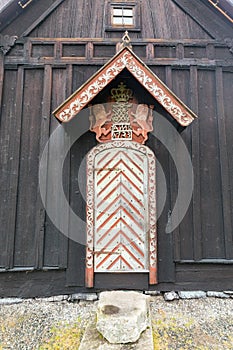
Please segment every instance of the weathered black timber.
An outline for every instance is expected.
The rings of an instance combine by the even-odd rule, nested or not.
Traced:
[[[66,229],[67,235],[61,233],[47,215],[40,196],[38,172],[41,157],[48,139],[60,125],[51,112],[82,85],[116,53],[116,45],[121,39],[124,30],[105,30],[107,26],[105,12],[110,1],[98,0],[62,0],[52,1],[38,0],[31,3],[22,13],[14,17],[9,7],[7,14],[7,20],[4,24],[0,13],[1,40],[10,40],[6,35],[18,37],[13,47],[7,52],[0,51],[0,199],[0,296],[17,296],[28,297],[119,288],[146,290],[188,290],[199,289],[224,290],[233,288],[233,129],[232,124],[233,98],[233,36],[232,23],[207,1],[195,0],[148,0],[140,7],[140,31],[129,30],[134,51],[150,68],[198,117],[189,127],[179,131],[192,160],[194,179],[193,196],[184,219],[172,233],[166,234],[166,227],[177,198],[179,178],[174,161],[166,148],[154,135],[150,135],[146,145],[153,150],[158,163],[156,178],[158,210],[165,203],[157,223],[158,233],[158,285],[149,286],[147,274],[124,275],[100,274],[95,276],[95,288],[85,289],[85,246],[68,238],[70,231],[69,211],[65,210],[58,218]],[[84,112],[79,125],[78,117],[73,119],[74,131],[78,124],[81,135],[65,156],[63,150],[67,135],[65,125],[61,131],[53,153],[47,149],[45,173],[53,173],[53,177],[45,178],[46,194],[46,205],[53,205],[59,214],[64,207],[64,198],[53,204],[53,193],[58,192],[59,184],[56,175],[59,169],[63,168],[63,187],[66,199],[72,209],[82,220],[86,221],[86,204],[85,200],[86,180],[85,156],[97,143],[94,133],[89,131],[88,112]],[[130,81],[131,87],[136,89],[135,94],[144,101],[153,102],[138,83]],[[156,111],[172,122],[168,115],[158,103],[154,103]],[[77,235],[85,239],[86,231],[77,226]],[[162,186],[164,180],[167,187],[165,198]],[[179,155],[179,144],[173,145]]]

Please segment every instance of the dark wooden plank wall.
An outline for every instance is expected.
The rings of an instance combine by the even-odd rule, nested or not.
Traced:
[[[27,68],[20,67],[17,71],[14,64],[10,70],[10,62],[5,72],[1,123],[2,191],[2,224],[3,240],[6,244],[1,245],[1,265],[9,268],[25,266],[66,266],[67,262],[65,257],[62,258],[63,262],[59,263],[59,257],[65,243],[48,218],[42,217],[35,223],[38,206],[38,160],[48,135],[58,126],[56,119],[50,116],[50,111],[58,105],[73,91],[90,77],[99,67],[90,65],[82,66],[69,64],[60,68],[49,65]],[[175,260],[197,260],[205,258],[232,258],[232,193],[233,189],[232,176],[232,150],[231,105],[232,73],[231,68],[207,68],[192,66],[179,70],[175,67],[152,65],[152,70],[187,104],[194,107],[200,118],[184,131],[182,136],[189,150],[193,153],[195,182],[194,193],[194,200],[180,226],[173,237]],[[171,194],[164,213],[164,225],[176,198],[176,181],[174,165],[168,158],[163,165],[168,175],[167,181],[174,190]],[[38,264],[35,260],[35,252],[38,248],[44,260]],[[48,199],[50,191],[56,191],[56,182],[50,182],[48,186]],[[35,236],[35,231],[40,230],[38,227],[46,228],[45,233]],[[58,146],[58,154],[63,146]]]
[[[85,248],[67,239],[54,226],[46,214],[40,199],[38,187],[38,174],[39,160],[49,136],[59,124],[50,112],[103,65],[115,52],[115,46],[122,33],[103,32],[103,15],[104,7],[102,1],[90,1],[87,8],[85,0],[78,6],[76,1],[67,0],[31,34],[32,38],[20,38],[5,58],[4,73],[0,66],[0,76],[4,76],[1,111],[0,145],[1,149],[1,204],[0,219],[1,225],[0,268],[5,271],[9,269],[67,269],[66,274],[59,274],[59,281],[69,286],[84,286],[84,270]],[[148,144],[154,150],[166,176],[168,191],[165,206],[158,223],[159,269],[159,285],[155,288],[164,290],[173,284],[179,289],[205,285],[205,277],[216,268],[218,278],[222,278],[225,289],[230,285],[224,281],[232,272],[230,265],[221,267],[220,263],[233,260],[232,218],[233,214],[233,152],[232,103],[233,55],[222,41],[212,40],[205,30],[194,21],[170,0],[150,1],[142,9],[144,22],[152,25],[143,25],[140,33],[132,33],[132,37],[149,37],[155,39],[133,41],[134,50],[150,67],[200,118],[181,133],[192,158],[194,171],[194,187],[193,198],[186,215],[179,227],[171,234],[165,234],[165,228],[177,196],[177,175],[174,163],[164,146],[150,136]],[[64,169],[64,189],[72,207],[81,217],[85,218],[85,203],[80,193],[77,175],[81,161],[87,152],[96,142],[93,133],[86,133],[74,146],[66,159]],[[52,199],[52,195],[58,187],[55,176],[47,182],[47,205]],[[64,141],[61,134],[56,153],[57,167],[61,166],[61,155]],[[47,293],[61,292],[61,287],[54,287],[48,282]],[[220,289],[219,280],[215,277],[211,286]],[[37,285],[40,278],[32,273],[31,281]],[[97,21],[85,21],[98,12]],[[159,184],[163,176],[158,173],[158,201],[160,194]],[[47,153],[48,171],[52,155]],[[85,182],[85,172],[81,176],[81,187]],[[63,204],[58,202],[55,207],[58,212]],[[63,217],[68,228],[68,212]],[[79,39],[62,39],[58,37],[69,38],[79,37]],[[20,294],[26,293],[23,285]],[[219,266],[209,263],[219,261]]]
[[[119,38],[119,34],[115,31],[105,31],[107,13],[109,9],[107,5],[109,1],[97,0],[89,0],[88,2],[84,0],[67,0],[55,10],[54,15],[45,20],[42,24],[29,34],[33,37],[67,37],[73,38],[88,37],[111,38]],[[140,32],[131,32],[131,38],[151,38],[174,39],[201,39],[207,39],[212,37],[208,33],[185,13],[171,0],[149,0],[141,6],[141,16],[142,20]]]

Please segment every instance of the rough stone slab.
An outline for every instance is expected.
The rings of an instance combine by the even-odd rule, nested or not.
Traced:
[[[0,298],[0,305],[5,305],[18,304],[23,302],[23,299],[19,298]]]
[[[64,301],[68,299],[68,295],[55,295],[57,296],[53,296],[45,298],[38,298],[35,300],[50,302],[59,302]]]
[[[206,292],[202,291],[182,291],[178,292],[179,297],[182,299],[193,299],[206,298]]]
[[[209,297],[224,298],[230,298],[230,295],[227,294],[223,292],[209,291],[207,293],[208,298]]]
[[[153,343],[152,330],[151,326],[146,329],[141,335],[138,341],[134,343],[122,344],[111,344],[104,338],[102,336],[97,330],[93,320],[87,327],[80,345],[79,350],[154,350]]]
[[[167,301],[171,301],[179,299],[179,295],[174,291],[170,291],[172,292],[168,292],[164,293],[164,300]]]
[[[98,297],[96,293],[77,293],[70,295],[70,296],[68,300],[72,302],[81,300],[90,301],[94,301],[98,299]]]
[[[161,292],[159,291],[145,291],[144,293],[147,295],[156,296],[161,295]]]
[[[97,309],[97,319],[96,328],[109,342],[118,344],[123,343],[129,343],[136,342],[139,338],[141,334],[148,326],[148,296],[134,291],[111,291],[109,292],[104,292],[100,293],[100,296]]]
[[[228,290],[226,291],[222,291],[226,294],[231,295],[233,296],[233,291]]]

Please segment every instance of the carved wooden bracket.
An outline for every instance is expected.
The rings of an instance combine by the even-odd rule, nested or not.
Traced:
[[[4,55],[10,50],[13,45],[14,47],[15,42],[18,37],[17,36],[1,35],[0,33],[0,48]]]
[[[229,49],[229,50],[233,55],[233,38],[226,38],[225,41],[226,44]]]

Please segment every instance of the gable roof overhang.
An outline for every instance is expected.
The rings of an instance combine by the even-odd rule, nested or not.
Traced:
[[[144,64],[132,50],[125,46],[83,85],[77,90],[56,109],[53,113],[61,122],[68,122],[73,118],[84,108],[90,103],[92,99],[98,95],[107,85],[125,69],[127,69],[136,80],[152,95],[154,99],[158,101],[171,116],[173,118],[182,126],[186,127],[197,117],[149,68],[149,67]]]
[[[0,10],[0,30],[2,34],[22,36],[28,36],[32,30],[45,20],[62,2],[67,0],[20,0],[22,1],[14,0],[3,0],[4,5]],[[233,4],[232,0],[194,0],[190,1],[182,0],[172,0],[184,11],[193,18],[196,22],[205,27],[213,38],[220,39],[228,37],[231,29],[231,24],[233,20]],[[219,22],[216,29],[216,21]],[[211,17],[211,21],[206,20]],[[221,32],[217,29],[221,27]]]
[[[223,15],[231,22],[233,23],[233,1],[231,0],[208,0],[210,3],[212,5]]]

